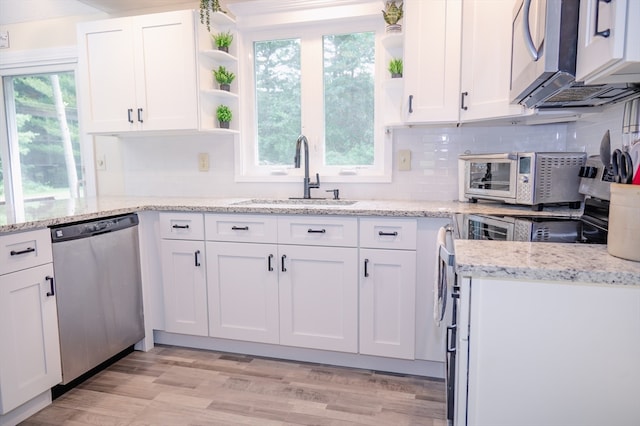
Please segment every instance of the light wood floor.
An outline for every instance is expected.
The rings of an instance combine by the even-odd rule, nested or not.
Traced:
[[[149,352],[134,352],[60,397],[51,405],[25,421],[22,425],[317,425],[401,425],[446,426],[444,418],[444,382],[439,380],[306,363],[301,363],[160,345]]]

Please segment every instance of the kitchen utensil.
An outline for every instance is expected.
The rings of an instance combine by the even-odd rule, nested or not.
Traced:
[[[600,150],[600,158],[605,168],[610,169],[611,163],[611,151],[610,136],[610,132],[608,129],[603,136],[601,141]]]
[[[628,152],[617,149],[613,151],[612,162],[612,169],[616,183],[629,184],[632,182],[633,174],[633,164],[630,156]]]

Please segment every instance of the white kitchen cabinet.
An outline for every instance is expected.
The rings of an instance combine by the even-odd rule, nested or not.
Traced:
[[[216,337],[248,341],[279,344],[278,279],[277,244],[264,244],[225,242],[207,242],[207,259],[209,322],[209,332],[212,337]]]
[[[407,0],[405,4],[405,19],[404,59],[405,63],[403,116],[406,124],[437,123],[448,124],[501,119],[521,116],[528,112],[523,106],[510,104],[510,63],[512,20],[514,0]]]
[[[0,238],[2,249],[2,263],[5,268],[0,276],[0,365],[0,414],[4,415],[44,393],[61,381],[61,371],[57,311],[50,239],[48,229],[28,232],[11,234]],[[0,424],[4,419],[0,415]],[[11,248],[5,252],[4,248]]]
[[[640,27],[640,3],[636,0],[592,0],[580,2],[579,34],[576,69],[576,80],[591,84],[616,83],[635,83],[640,82]]]
[[[285,345],[356,353],[358,349],[358,290],[357,286],[358,272],[358,251],[356,247],[325,247],[319,246],[279,245],[279,254],[280,344]]]
[[[116,133],[136,131],[191,130],[198,128],[198,104],[194,12],[187,10],[82,23],[78,25],[78,45],[79,53],[78,78],[81,89],[78,94],[82,97],[83,127],[87,133]]]
[[[363,354],[408,359],[415,359],[416,301],[416,250],[417,220],[411,219],[361,218],[359,226],[360,263],[359,294],[359,352]]]
[[[462,4],[462,49],[460,99],[460,122],[466,122],[522,116],[526,110],[523,106],[510,104],[511,40],[514,0],[464,0]]]
[[[404,45],[404,91],[405,97],[402,108],[404,121],[408,123],[426,123],[430,122],[457,123],[459,119],[462,8],[462,0],[405,0],[403,26],[405,32]]]
[[[416,284],[416,251],[398,250],[360,249],[360,263],[361,267],[360,280],[359,342],[361,354],[384,356],[394,358],[415,359],[415,333],[416,325],[415,306]]]
[[[602,285],[566,282],[530,281],[472,277],[470,281],[470,307],[462,303],[463,314],[457,328],[462,331],[468,326],[468,346],[468,392],[464,392],[465,373],[461,375],[461,410],[467,409],[467,424],[517,425],[565,424],[586,425],[640,425],[640,363],[640,286]],[[462,281],[462,296],[469,292],[468,281]],[[468,394],[468,403],[463,402]]]
[[[165,331],[176,333],[204,336],[208,336],[208,314],[203,215],[198,213],[160,213],[161,250],[164,306]]]

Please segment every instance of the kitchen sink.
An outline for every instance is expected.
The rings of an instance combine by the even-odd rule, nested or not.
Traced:
[[[355,204],[358,201],[350,200],[340,200],[320,198],[312,198],[308,199],[300,198],[291,198],[289,199],[252,199],[233,203],[233,205],[239,206],[266,205],[300,205],[323,206],[346,206]]]

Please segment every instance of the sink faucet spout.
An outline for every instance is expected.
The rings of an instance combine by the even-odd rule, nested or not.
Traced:
[[[320,174],[316,173],[316,182],[311,182],[309,175],[309,153],[308,140],[304,135],[300,135],[296,142],[296,150],[294,160],[294,168],[300,168],[301,164],[301,147],[304,151],[305,173],[303,182],[304,186],[303,198],[307,199],[311,198],[310,193],[310,189],[315,188],[320,188],[320,182],[319,175]]]

